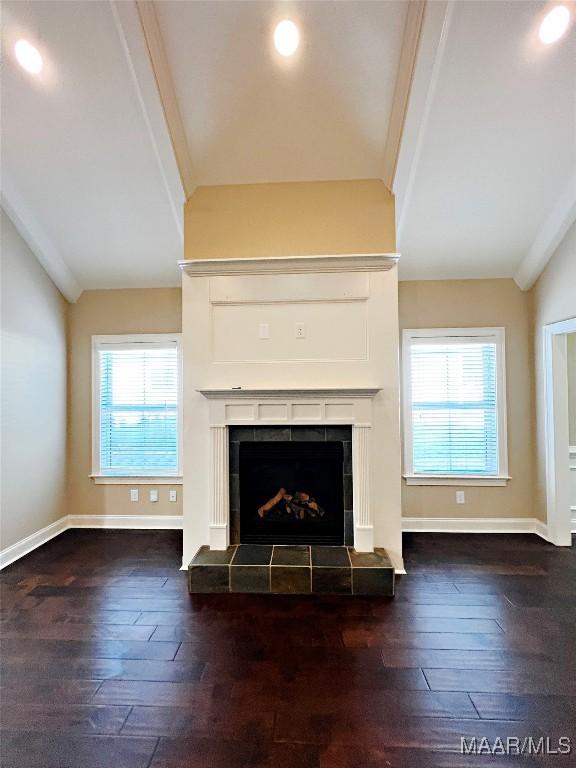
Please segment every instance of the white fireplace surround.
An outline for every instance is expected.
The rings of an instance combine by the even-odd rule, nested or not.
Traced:
[[[353,429],[353,510],[354,544],[361,552],[384,546],[396,568],[402,571],[401,478],[399,402],[399,344],[396,254],[347,254],[336,256],[195,260],[184,263],[182,288],[184,403],[183,434],[183,567],[187,566],[201,546],[223,549],[230,539],[228,464],[228,426],[346,425]]]
[[[203,389],[199,391],[209,402],[210,452],[210,503],[209,544],[211,549],[224,550],[230,545],[228,426],[245,426],[346,425],[352,427],[353,519],[354,547],[358,552],[371,552],[374,548],[374,527],[371,470],[371,452],[372,404],[374,396],[381,390],[377,387],[359,387],[355,388],[265,390],[259,389]]]

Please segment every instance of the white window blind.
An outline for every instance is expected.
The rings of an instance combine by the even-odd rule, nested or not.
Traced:
[[[179,474],[179,458],[178,347],[175,339],[157,342],[142,341],[96,342],[98,380],[99,432],[99,474],[113,476],[154,476]]]
[[[409,400],[408,423],[409,448],[408,469],[410,475],[474,477],[497,477],[505,469],[501,466],[500,433],[502,421],[500,411],[500,341],[498,337],[457,338],[443,337],[418,337],[414,331],[403,353],[408,356],[408,390],[405,394]]]

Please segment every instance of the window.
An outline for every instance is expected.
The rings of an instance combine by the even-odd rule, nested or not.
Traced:
[[[180,475],[180,423],[180,335],[162,335],[148,336],[93,336],[93,476],[114,482],[113,478],[173,478]]]
[[[503,485],[508,479],[506,436],[504,328],[465,329],[405,330],[403,336],[405,478],[408,484],[470,484]]]

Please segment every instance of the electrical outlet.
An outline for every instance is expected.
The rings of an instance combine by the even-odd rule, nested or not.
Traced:
[[[465,504],[465,492],[462,490],[458,490],[460,491],[456,491],[456,503],[459,504]]]
[[[138,502],[139,500],[139,490],[137,489],[131,489],[130,492],[130,501],[133,502]]]
[[[169,492],[169,501],[172,502],[176,502],[177,500],[177,490],[173,489],[170,489]]]
[[[305,323],[301,322],[299,322],[295,324],[295,334],[296,338],[301,339],[305,338],[306,336],[306,330]]]
[[[149,498],[150,502],[158,502],[159,500],[159,495],[158,490],[150,490],[149,493]]]

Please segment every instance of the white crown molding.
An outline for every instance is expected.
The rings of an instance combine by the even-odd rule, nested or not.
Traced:
[[[392,189],[396,199],[397,242],[401,243],[402,235],[420,161],[433,103],[440,76],[455,4],[454,0],[438,1],[427,4],[418,44],[417,55],[411,80],[410,95],[405,115],[403,128]]]
[[[426,4],[426,0],[409,0],[407,10],[392,106],[385,146],[382,179],[388,188],[392,189],[395,175],[411,88]]]
[[[387,271],[395,267],[400,257],[399,253],[388,253],[374,254],[311,255],[276,257],[197,259],[180,261],[179,265],[183,272],[191,276],[201,277],[231,275],[292,274],[364,272]]]
[[[185,192],[174,153],[172,141],[156,79],[136,3],[126,0],[110,0],[110,8],[138,100],[146,128],[176,226],[180,240],[183,244],[183,208],[186,198]]]
[[[162,106],[184,192],[187,199],[193,192],[196,185],[195,176],[184,125],[168,60],[154,2],[150,0],[136,0],[136,8],[144,35]]]
[[[520,263],[514,275],[514,280],[522,290],[529,290],[534,284],[547,265],[551,257],[571,226],[576,220],[576,177],[571,179],[550,213],[543,223],[530,249]]]
[[[1,205],[23,239],[56,286],[67,300],[72,303],[76,302],[82,292],[82,288],[77,281],[73,273],[44,230],[37,219],[27,207],[5,173],[2,179]]]

